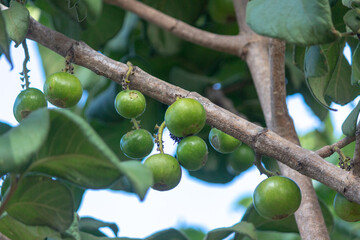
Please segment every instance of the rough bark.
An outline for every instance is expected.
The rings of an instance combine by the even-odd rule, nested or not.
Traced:
[[[271,111],[272,109],[271,119],[269,125],[272,130],[295,144],[300,145],[300,143],[294,127],[293,121],[288,112],[286,102],[285,69],[285,42],[274,39],[273,38],[270,42],[270,53],[271,87]],[[295,217],[300,234],[303,239],[313,240],[314,239],[330,239],[321,210],[311,179],[305,176],[283,164],[279,162],[279,166],[283,175],[293,179],[300,187],[302,195],[302,201],[300,207],[295,213]]]
[[[350,200],[360,203],[360,179],[345,171],[327,162],[314,152],[302,148],[283,138],[271,131],[256,125],[214,104],[207,99],[196,93],[190,92],[163,81],[143,71],[139,68],[135,68],[134,74],[130,78],[131,82],[130,87],[141,91],[146,95],[158,101],[168,105],[175,101],[177,96],[191,97],[196,99],[202,103],[207,113],[207,123],[237,138],[250,146],[260,153],[275,158],[299,172],[312,178],[340,192]],[[111,59],[92,49],[84,43],[70,39],[60,33],[52,30],[31,19],[27,37],[39,43],[65,57],[70,50],[73,51],[74,56],[73,61],[74,63],[85,67],[100,75],[104,76],[120,84],[128,69],[127,65]]]

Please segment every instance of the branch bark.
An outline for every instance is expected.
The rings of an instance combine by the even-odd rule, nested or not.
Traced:
[[[179,20],[169,16],[161,12],[138,1],[132,0],[105,0],[106,3],[117,6],[125,10],[130,11],[142,18],[158,26],[180,38],[199,45],[216,50],[239,56],[242,56],[246,44],[251,40],[248,36],[243,34],[232,36],[216,34],[199,29]]]
[[[271,39],[269,48],[270,54],[271,84],[271,101],[272,117],[269,124],[271,129],[273,130],[281,136],[298,145],[300,144],[292,119],[288,113],[286,102],[285,73],[285,42],[275,39]],[[305,176],[283,164],[279,163],[280,169],[283,175],[293,179],[300,187],[302,194],[302,201],[300,207],[295,213],[295,217],[301,238],[310,240],[315,239],[330,239],[321,210],[311,179]]]
[[[355,134],[356,142],[353,159],[352,162],[352,173],[356,176],[360,176],[360,122],[357,126]]]
[[[131,76],[131,81],[130,88],[138,90],[160,102],[169,105],[175,101],[177,96],[190,97],[198,100],[204,107],[207,113],[207,123],[231,135],[247,144],[260,153],[275,158],[299,172],[321,182],[346,196],[349,200],[354,201],[360,204],[360,179],[349,173],[327,162],[314,152],[304,149],[281,137],[272,131],[265,129],[245,120],[218,106],[196,93],[187,91],[179,87],[172,85],[157,78],[143,71],[139,68],[135,68],[134,75]],[[92,49],[83,42],[78,42],[67,37],[42,25],[33,19],[31,19],[27,37],[39,43],[65,57],[70,50],[74,52],[74,57],[73,62],[91,70],[97,74],[104,76],[120,84],[128,69],[127,65],[111,59]]]

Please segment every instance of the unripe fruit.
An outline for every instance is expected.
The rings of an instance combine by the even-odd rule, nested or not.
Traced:
[[[338,216],[345,221],[350,222],[355,222],[360,220],[360,204],[355,203],[348,200],[341,194],[337,193],[334,199],[334,203],[333,203],[335,211]]]
[[[44,84],[44,93],[48,101],[54,105],[61,108],[68,108],[74,106],[78,103],[82,96],[83,90],[80,80],[75,76],[69,73],[65,72],[58,72],[49,76],[46,80]]]
[[[249,168],[253,165],[255,155],[253,150],[248,146],[244,144],[243,144],[228,156],[228,163],[232,170],[236,173],[240,173],[247,170]]]
[[[143,94],[140,92],[136,90],[124,90],[120,92],[116,95],[115,102],[115,108],[119,115],[120,115],[125,118],[129,119],[138,117],[144,113],[146,106],[146,100]]]
[[[152,171],[153,175],[154,183],[152,188],[156,190],[163,191],[171,190],[178,185],[181,179],[182,171],[181,173],[181,168],[178,162],[175,158],[170,155],[162,153],[160,153],[151,156],[145,160],[144,165],[148,167]]]
[[[299,207],[301,203],[301,193],[300,189],[296,183],[292,180],[286,177],[280,176],[273,176],[266,179],[259,184],[256,188],[253,195],[253,203],[256,210],[259,214],[265,218],[275,220],[279,220],[287,217],[294,213]]]
[[[204,166],[207,160],[208,151],[207,146],[204,140],[197,136],[190,136],[181,140],[177,147],[176,155],[178,160],[182,166],[188,170],[194,171],[199,169]]]
[[[13,112],[14,116],[18,122],[19,122],[30,114],[31,112],[43,107],[47,107],[47,102],[44,94],[39,89],[33,88],[29,88],[20,92],[18,96],[16,98],[13,108]]]
[[[120,147],[123,153],[130,158],[139,159],[143,158],[149,155],[153,149],[154,143],[151,133],[144,129],[138,129],[129,132],[122,136],[120,143]]]
[[[221,153],[230,153],[234,151],[241,145],[241,141],[215,128],[210,129],[209,137],[209,141],[213,148],[217,151]]]
[[[205,124],[206,120],[206,113],[204,108],[197,100],[189,98],[180,98],[173,103],[166,111],[165,116],[165,122],[168,129],[171,133],[177,137],[183,137],[195,134],[201,131]]]

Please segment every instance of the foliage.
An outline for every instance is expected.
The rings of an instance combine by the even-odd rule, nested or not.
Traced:
[[[75,74],[80,80],[87,96],[84,101],[70,109],[51,109],[41,108],[33,112],[14,128],[0,122],[0,175],[4,180],[1,187],[0,232],[11,239],[86,239],[93,240],[110,239],[98,229],[107,226],[116,235],[120,229],[114,224],[90,218],[79,218],[76,213],[86,189],[109,189],[134,193],[143,201],[149,188],[154,186],[153,171],[138,160],[129,160],[120,149],[119,142],[121,137],[138,125],[152,133],[155,126],[163,121],[167,106],[146,97],[146,111],[136,119],[125,119],[118,115],[114,105],[116,96],[122,87],[79,66],[74,67]],[[37,0],[29,1],[24,5],[19,1],[0,1],[10,8],[0,11],[0,55],[4,54],[12,66],[9,42],[14,41],[17,47],[24,42],[28,31],[30,19],[29,9],[37,9],[42,13],[37,21],[76,40],[82,40],[94,49],[122,62],[128,61],[149,73],[177,86],[211,98],[211,91],[219,91],[243,117],[250,121],[265,126],[264,118],[250,72],[245,62],[236,56],[219,52],[187,42],[156,26],[104,1],[78,0]],[[324,122],[324,127],[300,137],[303,147],[314,150],[338,140],[332,134],[333,128],[328,117],[331,103],[346,104],[354,100],[360,93],[359,23],[360,1],[296,0],[251,0],[246,10],[246,21],[253,31],[261,35],[283,39],[287,42],[286,67],[287,90],[289,94],[300,93],[314,113]],[[215,229],[207,233],[191,228],[162,230],[144,239],[152,240],[167,239],[202,239],[211,240],[222,239],[232,236],[239,239],[299,239],[297,226],[293,215],[283,220],[273,221],[261,217],[250,203],[242,220],[232,226]],[[167,1],[143,0],[144,3],[199,29],[219,34],[238,35],[239,29],[232,16],[231,21],[216,21],[210,13],[207,0],[177,0]],[[225,184],[247,170],[235,171],[230,166],[231,156],[217,152],[211,147],[208,137],[211,127],[207,125],[201,130],[205,118],[202,112],[200,132],[196,135],[203,139],[208,147],[207,163],[201,169],[189,172],[191,176],[205,182]],[[342,222],[332,211],[332,202],[335,192],[319,183],[316,188],[326,224],[332,239],[350,239],[360,238],[359,233],[351,230],[354,225]],[[64,59],[50,50],[39,46],[46,76],[63,69]],[[360,102],[344,121],[342,128],[345,135],[354,136],[360,108]],[[352,65],[344,58],[343,51],[348,44],[352,53]],[[343,149],[344,154],[352,158],[355,143]],[[338,155],[334,154],[326,160],[338,165]],[[159,133],[155,140],[161,152],[161,138]],[[268,159],[265,163],[266,168],[272,169],[267,162],[274,163]]]

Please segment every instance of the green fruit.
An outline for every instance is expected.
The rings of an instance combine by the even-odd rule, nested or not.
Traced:
[[[209,14],[214,21],[214,22],[221,23],[227,23],[236,21],[236,16],[234,8],[233,1],[231,0],[209,0],[208,6]]]
[[[241,172],[245,171],[253,165],[255,155],[253,150],[248,146],[244,144],[243,144],[228,156],[228,163],[232,170],[237,173],[241,173]]]
[[[234,151],[241,145],[241,141],[215,128],[210,129],[209,137],[209,141],[213,148],[217,151],[221,153],[230,153]]]
[[[360,220],[360,204],[355,203],[348,200],[341,194],[337,193],[334,199],[333,206],[334,204],[334,209],[336,213],[339,217],[345,221],[351,222],[355,222]]]
[[[177,147],[176,155],[178,160],[182,166],[188,170],[194,171],[199,169],[204,166],[207,160],[208,152],[207,146],[204,140],[197,136],[190,136],[181,140]]]
[[[280,176],[273,176],[266,179],[259,184],[256,188],[253,195],[253,203],[256,210],[259,214],[265,218],[275,220],[279,220],[287,217],[295,212],[299,207],[301,203],[301,193],[300,189],[296,183],[292,180],[286,177]]]
[[[61,108],[68,108],[74,106],[78,103],[82,96],[83,90],[80,80],[75,76],[69,73],[65,72],[58,72],[49,76],[46,80],[44,84],[44,93],[48,101],[54,105]]]
[[[165,116],[165,122],[168,129],[171,133],[177,137],[183,137],[195,134],[201,131],[205,124],[206,120],[206,113],[204,108],[197,100],[189,98],[180,98],[173,103],[166,111]]]
[[[142,129],[138,129],[129,132],[122,136],[120,143],[120,147],[124,154],[130,158],[139,159],[143,158],[149,155],[151,152],[154,146],[154,142],[151,133],[146,130]]]
[[[140,92],[136,90],[125,90],[118,93],[115,99],[115,108],[119,115],[120,115],[125,118],[129,119],[138,117],[144,113],[146,106],[146,101],[144,95]]]
[[[31,112],[43,107],[47,107],[47,102],[44,94],[39,89],[33,88],[29,88],[20,92],[16,98],[13,108],[13,112],[14,116],[18,122],[19,122],[30,114]]]
[[[181,179],[182,171],[181,173],[181,168],[178,162],[175,158],[170,155],[162,153],[160,153],[151,156],[145,160],[144,164],[151,170],[153,174],[154,182],[152,188],[156,190],[163,191],[171,190],[178,185]]]

